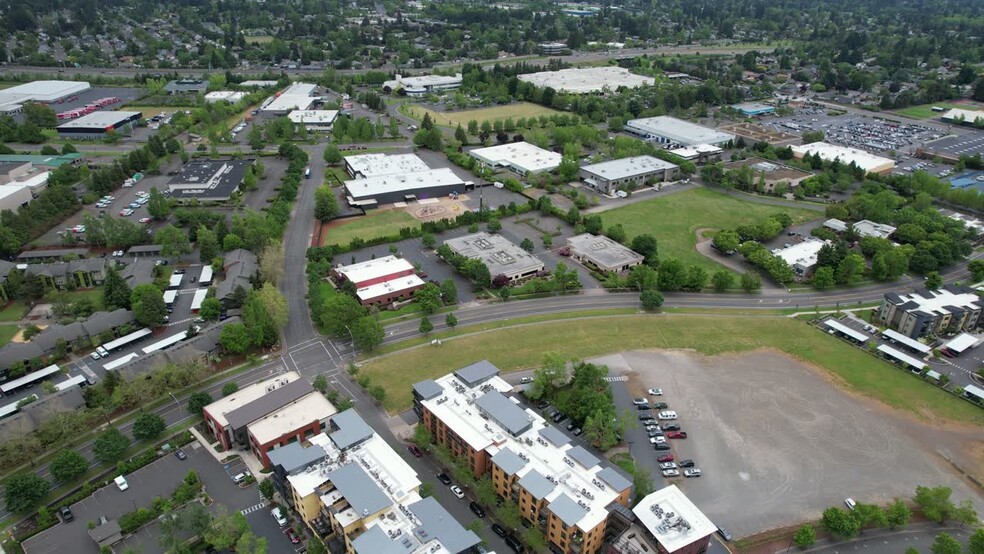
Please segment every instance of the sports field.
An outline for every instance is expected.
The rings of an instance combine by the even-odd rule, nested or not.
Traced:
[[[963,105],[948,103],[935,103],[916,106],[912,106],[894,111],[893,113],[904,116],[916,119],[938,119],[944,112],[933,111],[932,107],[941,107],[947,110],[955,108],[959,108],[971,110],[975,108],[973,105]]]
[[[474,120],[480,124],[484,121],[492,122],[509,118],[515,119],[553,115],[561,112],[532,103],[522,102],[507,105],[453,112],[436,112],[428,108],[413,104],[405,104],[402,109],[407,115],[421,121],[425,114],[429,114],[432,120],[439,125],[451,127],[455,127],[459,124],[463,127],[467,127],[469,121]]]
[[[504,371],[538,367],[546,351],[560,351],[565,358],[587,358],[610,353],[651,348],[688,348],[710,356],[768,348],[785,353],[803,362],[821,367],[837,385],[851,392],[859,393],[924,419],[938,422],[951,421],[984,425],[984,411],[908,374],[881,360],[811,327],[804,322],[784,317],[754,317],[707,315],[628,315],[541,322],[535,323],[535,333],[529,324],[450,338],[436,333],[429,338],[442,337],[443,347],[420,346],[387,357],[366,362],[360,370],[387,391],[385,406],[390,412],[402,411],[412,405],[411,385],[420,380],[437,377],[479,360],[487,359]]]
[[[408,227],[420,227],[420,222],[402,209],[393,209],[389,210],[378,210],[365,216],[343,220],[336,220],[326,233],[323,245],[347,245],[356,237],[366,240],[382,236],[389,236],[398,235],[401,228]]]
[[[722,268],[696,251],[696,230],[701,229],[731,229],[744,224],[755,224],[777,213],[787,213],[796,224],[822,217],[822,212],[758,204],[704,188],[697,188],[633,204],[601,213],[605,229],[619,222],[623,226],[629,239],[637,235],[647,233],[653,235],[658,240],[658,250],[660,259],[675,258],[687,265],[698,264],[711,271]]]

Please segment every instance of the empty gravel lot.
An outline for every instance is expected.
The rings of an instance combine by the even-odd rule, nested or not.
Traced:
[[[819,371],[779,354],[768,352],[710,357],[682,351],[644,351],[619,354],[592,360],[609,366],[612,374],[628,374],[631,395],[643,396],[647,387],[662,387],[669,408],[678,411],[681,428],[689,432],[689,439],[673,441],[676,458],[693,458],[704,472],[700,479],[674,479],[712,520],[728,528],[738,537],[819,517],[827,506],[842,506],[846,496],[862,502],[883,504],[895,497],[910,498],[918,485],[952,487],[955,500],[972,499],[979,513],[984,512],[984,503],[934,452],[938,445],[922,443],[910,438],[917,424],[894,415],[875,403],[851,397],[825,380]]]

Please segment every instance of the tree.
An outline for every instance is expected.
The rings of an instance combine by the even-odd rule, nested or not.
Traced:
[[[187,234],[180,229],[172,225],[168,224],[155,233],[155,240],[161,247],[161,255],[165,257],[170,257],[179,256],[191,252],[191,245]]]
[[[962,544],[946,532],[939,533],[931,546],[931,550],[932,554],[962,554]]]
[[[276,286],[268,282],[263,285],[259,290],[251,291],[250,295],[256,297],[261,302],[273,324],[279,329],[285,326],[288,320],[288,310],[287,303],[285,298]],[[246,314],[244,312],[244,320]]]
[[[842,284],[849,284],[861,276],[865,268],[865,261],[862,255],[855,252],[852,252],[843,258],[837,266],[835,278],[836,282]]]
[[[161,290],[152,284],[148,283],[143,283],[135,287],[131,294],[131,305],[135,320],[141,325],[151,327],[156,327],[162,324],[166,312],[166,307]]]
[[[528,394],[533,399],[538,399],[548,396],[552,393],[560,386],[567,381],[568,375],[566,362],[560,354],[553,352],[545,352],[543,355],[543,365],[534,372],[533,379]]]
[[[975,525],[978,521],[977,513],[972,503],[968,500],[964,500],[956,507],[953,518],[963,525]]]
[[[149,412],[143,412],[135,419],[132,427],[132,431],[134,439],[139,441],[153,439],[159,436],[164,432],[167,426],[165,420],[159,415]]]
[[[306,550],[307,554],[330,554],[323,542],[317,537],[312,537],[307,541],[306,546]],[[395,121],[393,118],[391,121]]]
[[[457,325],[458,321],[454,313],[448,313],[445,318],[445,325],[453,331]]]
[[[414,432],[413,441],[420,448],[425,450],[430,448],[433,444],[433,436],[430,430],[426,426],[420,423],[415,427]]]
[[[220,551],[233,547],[243,534],[249,531],[249,524],[244,515],[239,511],[231,512],[223,505],[218,505],[216,513],[209,528],[203,534],[203,540]],[[270,481],[270,478],[263,481]]]
[[[222,327],[220,334],[219,344],[226,351],[233,354],[243,354],[251,348],[252,344],[252,338],[244,323],[230,323]]]
[[[854,537],[859,532],[859,525],[857,521],[849,512],[837,507],[832,507],[824,511],[821,520],[821,527],[832,534],[841,538],[847,538]]]
[[[984,554],[984,529],[979,528],[968,538],[967,550],[967,554]]]
[[[531,239],[525,238],[520,242],[520,247],[524,250],[528,252],[532,252],[534,250],[535,246]]]
[[[911,511],[901,499],[895,499],[889,506],[886,511],[886,514],[888,525],[893,529],[903,528],[907,526],[911,517]]]
[[[123,279],[112,265],[107,267],[103,290],[103,303],[107,309],[112,310],[122,308],[129,309],[131,305],[131,298],[132,292],[130,287]]]
[[[711,279],[714,290],[718,292],[724,292],[732,287],[735,279],[733,274],[728,270],[721,269],[717,271],[713,274]]]
[[[421,320],[418,329],[420,333],[426,336],[433,330],[433,325],[428,317],[424,316]]]
[[[860,529],[871,526],[876,527],[884,527],[888,525],[887,518],[885,512],[880,506],[869,504],[857,503],[851,515],[858,521]]]
[[[324,151],[323,158],[326,164],[331,165],[335,165],[341,162],[343,158],[337,146],[333,143],[329,143],[326,147]]]
[[[440,287],[441,299],[446,305],[452,305],[457,304],[458,299],[457,296],[457,290],[455,282],[451,279],[447,279],[441,283]]]
[[[812,280],[812,286],[818,290],[825,290],[835,286],[834,268],[827,266],[816,268]]]
[[[32,511],[47,494],[51,486],[48,481],[33,473],[15,475],[6,481],[4,493],[5,506],[8,511],[20,514],[26,514]]]
[[[757,290],[761,288],[761,278],[755,273],[750,271],[745,273],[741,277],[741,286],[744,291],[748,293]]]
[[[234,551],[238,554],[267,554],[267,538],[259,538],[251,531],[247,531],[240,536],[235,545]]]
[[[221,303],[217,298],[209,297],[202,301],[201,307],[198,315],[207,321],[218,321],[221,314]]]
[[[616,242],[623,243],[625,242],[627,235],[622,225],[620,224],[614,224],[605,230],[605,235]]]
[[[106,465],[111,465],[123,459],[126,450],[130,444],[130,440],[117,429],[113,426],[98,435],[94,442],[93,453],[97,461]]]
[[[633,287],[640,291],[651,289],[656,289],[658,286],[658,275],[655,269],[647,265],[639,265],[631,267],[626,283],[629,287]]]
[[[812,525],[804,524],[795,534],[793,539],[795,544],[801,549],[805,549],[808,548],[814,544],[816,539],[816,532]]]
[[[925,284],[926,288],[930,290],[937,290],[941,287],[943,283],[943,279],[938,271],[931,271],[926,275]]]
[[[646,234],[641,234],[634,237],[631,242],[631,249],[644,257],[646,264],[654,265],[658,260],[658,242],[652,235]]]
[[[486,225],[488,232],[493,233],[497,233],[502,229],[502,225],[498,218],[492,218],[489,219]]]
[[[657,290],[645,290],[640,294],[640,299],[642,306],[645,310],[656,310],[663,304],[664,300],[662,293]]]
[[[467,145],[468,141],[465,131],[459,123],[455,131],[455,140],[456,140],[463,145]]]
[[[522,536],[522,540],[529,548],[530,552],[543,552],[547,551],[547,544],[546,539],[542,531],[535,527],[531,527],[523,531]]]
[[[373,350],[376,346],[380,345],[385,337],[385,332],[380,323],[374,318],[370,316],[365,316],[356,321],[352,328],[352,333],[356,347],[361,350],[368,352]]]
[[[326,185],[318,187],[315,191],[315,218],[321,221],[327,221],[337,216],[339,212],[339,206],[335,195],[332,189]]]
[[[984,280],[984,260],[972,260],[966,265],[971,274],[972,278],[974,282],[979,282]]]
[[[67,449],[63,449],[56,454],[50,463],[49,468],[52,476],[56,482],[63,483],[68,482],[85,473],[89,466],[88,460],[75,450]]]
[[[740,236],[736,231],[730,230],[723,230],[716,233],[711,243],[720,251],[726,253],[736,251],[740,243]]]
[[[189,413],[196,415],[201,415],[205,406],[206,406],[212,402],[212,396],[208,393],[203,391],[199,391],[191,394],[188,400],[187,408]]]
[[[924,516],[928,519],[939,523],[943,523],[952,516],[956,508],[950,497],[953,491],[950,488],[941,486],[932,488],[917,485],[916,494],[913,499],[914,503],[921,508]]]
[[[216,232],[203,225],[199,225],[196,234],[197,245],[199,250],[199,257],[200,261],[206,264],[210,264],[215,257],[219,254],[220,250]]]
[[[320,323],[328,334],[337,337],[349,336],[349,331],[359,319],[367,314],[366,309],[353,297],[345,294],[333,295],[325,304],[320,316]]]
[[[222,396],[225,397],[235,393],[239,390],[239,386],[235,381],[231,381],[223,385],[221,392]]]
[[[510,499],[506,499],[502,504],[498,506],[495,510],[496,519],[500,522],[508,529],[518,529],[522,524],[522,516],[518,505]]]
[[[171,212],[171,207],[166,197],[155,187],[151,187],[149,199],[146,205],[148,213],[154,219],[162,221],[168,218]]]

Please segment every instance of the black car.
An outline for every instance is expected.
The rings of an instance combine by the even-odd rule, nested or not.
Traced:
[[[566,428],[568,431],[572,431],[577,426],[575,421],[571,420],[566,427]]]
[[[452,483],[451,479],[447,474],[442,472],[442,473],[437,474],[437,479],[442,483],[447,486],[448,486]]]
[[[175,456],[180,460],[182,460],[182,461],[187,459],[187,455],[183,452],[185,451],[179,449],[175,452]]]
[[[665,434],[663,432],[657,429],[650,429],[647,433],[649,437],[653,437],[662,436]]]
[[[555,423],[559,423],[565,419],[566,419],[566,416],[562,413],[557,412],[557,414],[552,417],[554,418],[552,418]]]
[[[480,518],[484,518],[486,514],[484,510],[480,505],[475,502],[471,502],[469,505],[469,509],[477,516]]]
[[[664,423],[661,428],[665,431],[677,431],[681,429],[681,428],[679,424],[671,423]]]
[[[499,536],[504,538],[506,535],[506,531],[502,526],[497,523],[492,523],[491,528],[495,534]]]
[[[682,468],[688,468],[693,467],[695,466],[695,462],[691,459],[686,459],[678,462],[678,466]]]
[[[654,445],[654,450],[659,451],[667,451],[671,449],[671,446],[667,443],[658,443]]]
[[[511,549],[518,554],[522,554],[524,551],[522,544],[518,540],[512,536],[507,536],[503,539]]]
[[[654,420],[655,418],[652,414],[652,413],[647,412],[643,412],[638,415],[638,419],[641,421]]]
[[[659,410],[664,410],[668,408],[668,404],[665,402],[658,402],[653,405],[653,408]]]
[[[542,400],[537,404],[537,408],[542,410],[549,406],[549,405],[548,401]]]
[[[58,510],[64,522],[71,522],[74,518],[73,514],[68,506],[63,506]]]
[[[650,411],[653,409],[649,406],[647,405],[637,405],[637,410],[640,411]]]

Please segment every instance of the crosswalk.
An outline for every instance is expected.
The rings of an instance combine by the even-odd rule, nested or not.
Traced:
[[[608,376],[604,378],[605,381],[610,382],[624,382],[628,380],[628,377],[623,375],[624,376]]]
[[[242,515],[247,515],[251,513],[255,512],[264,508],[267,506],[266,502],[262,502],[255,505],[241,510]]]

